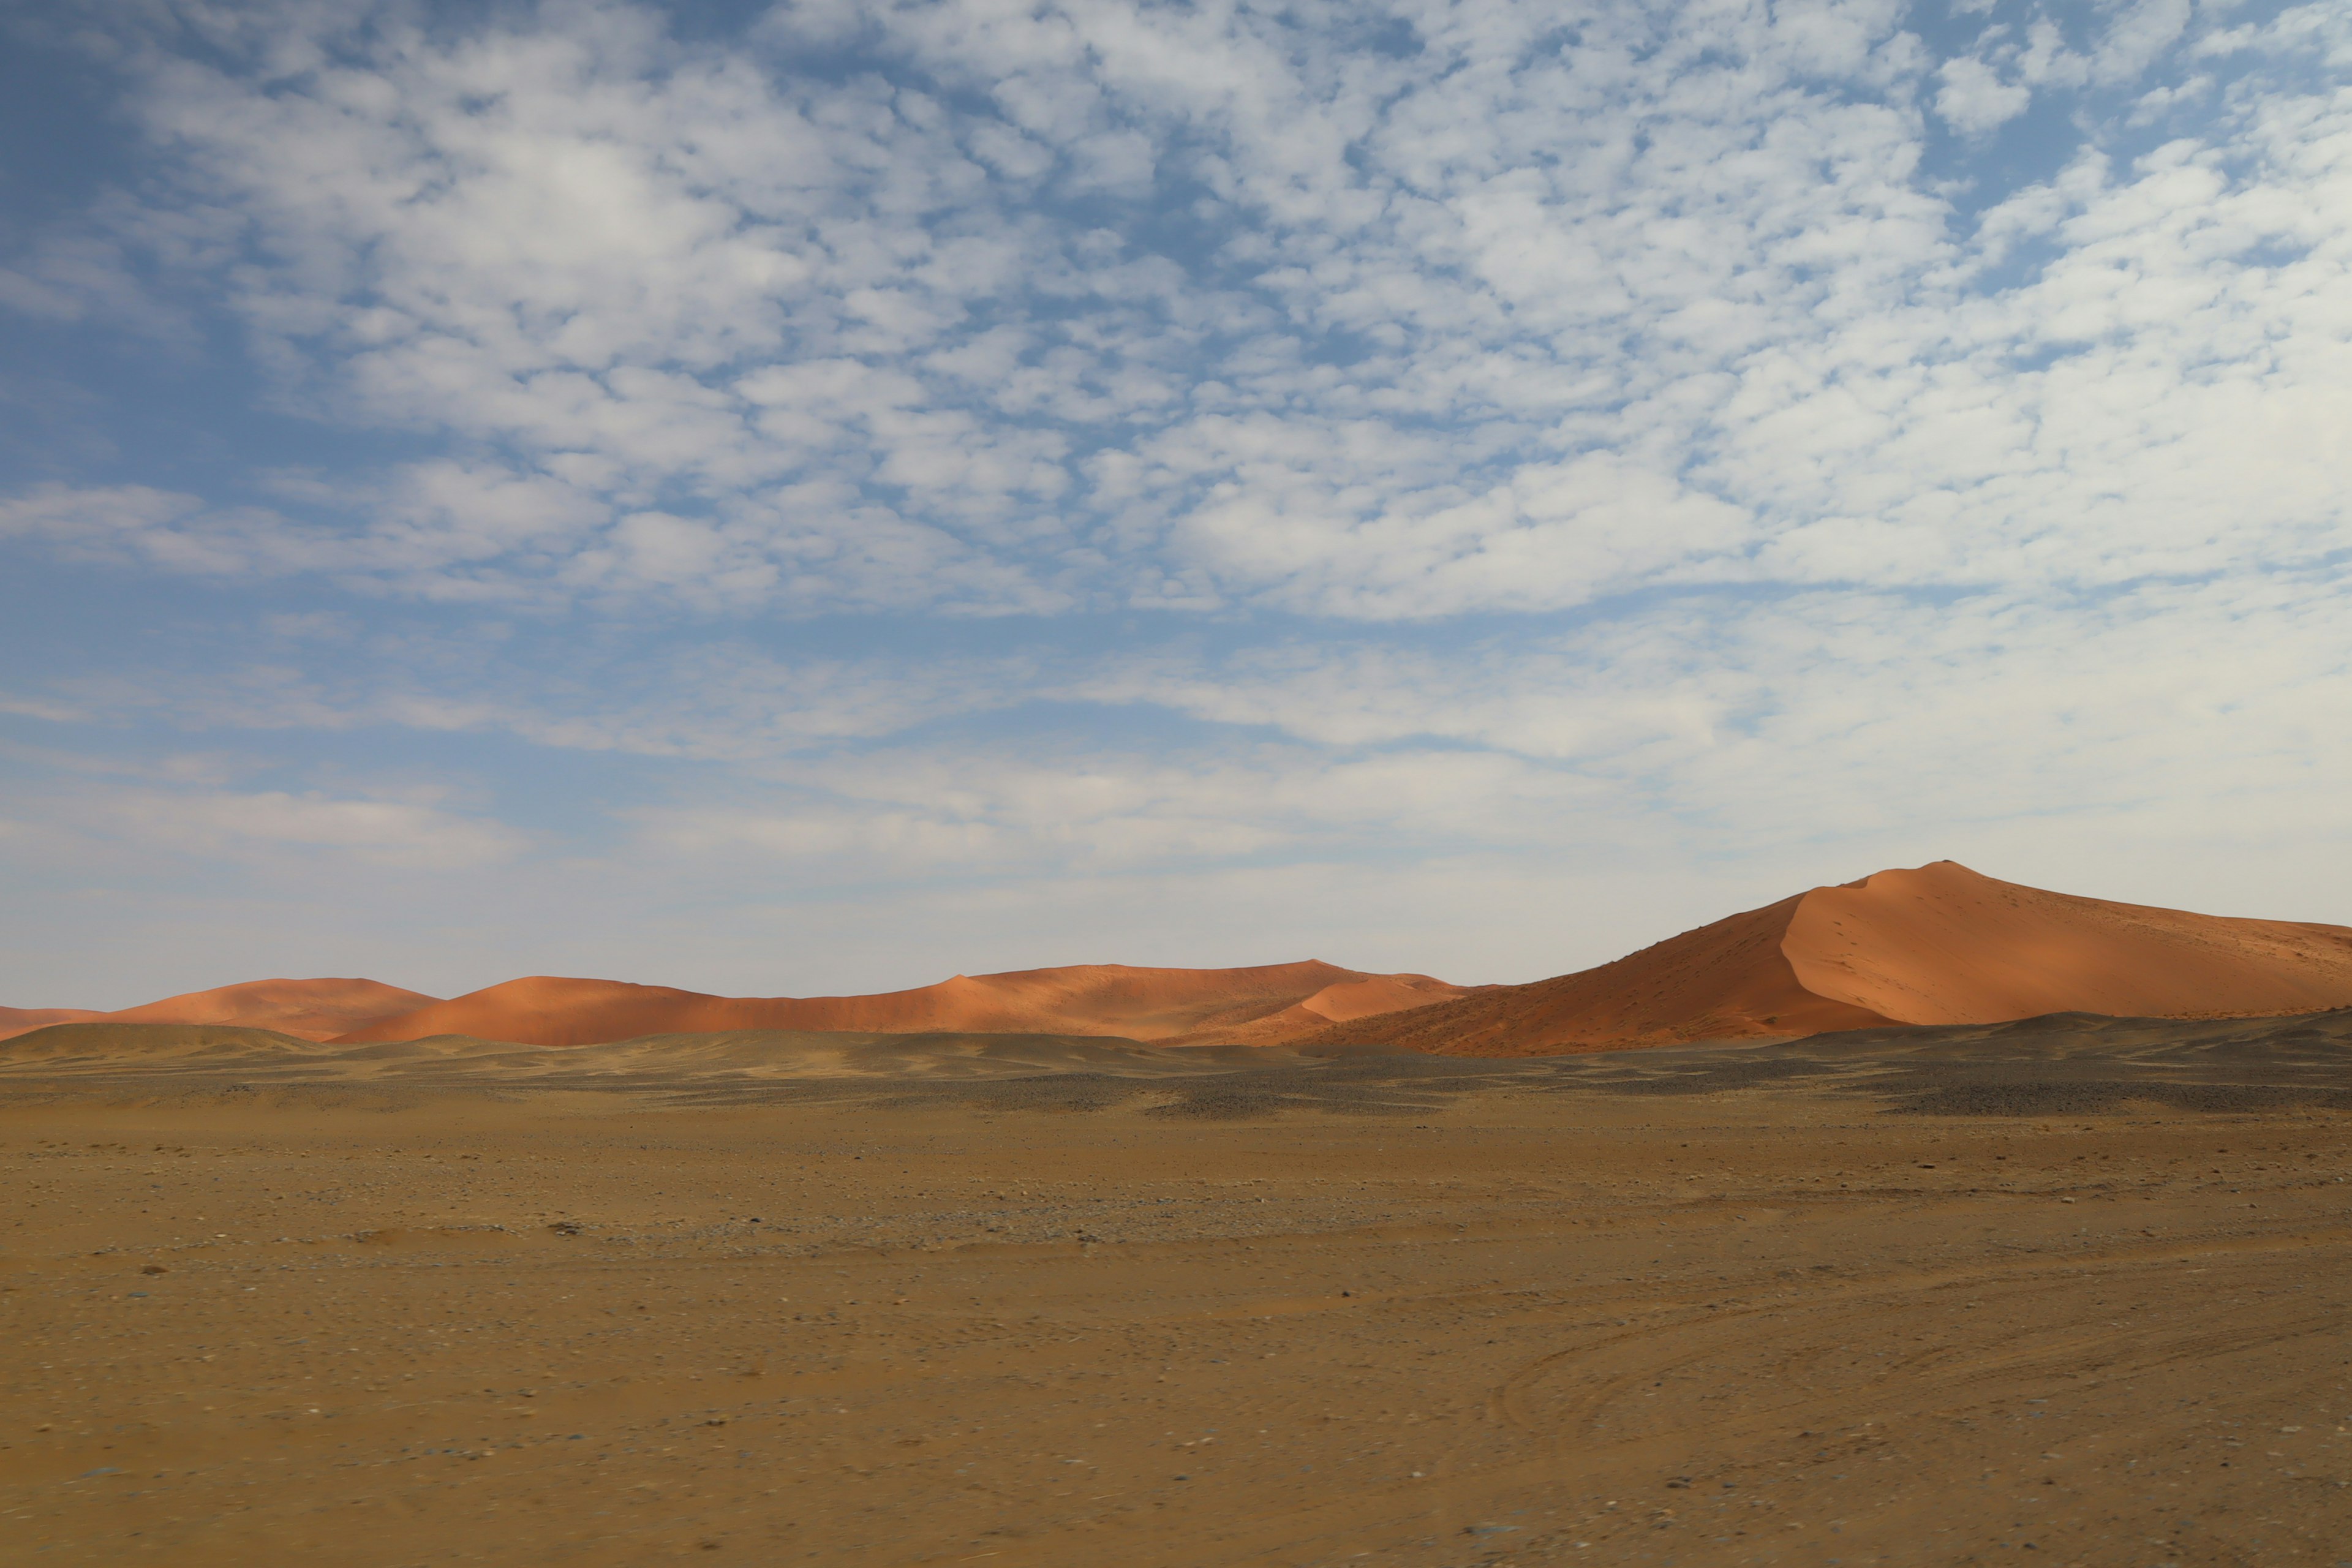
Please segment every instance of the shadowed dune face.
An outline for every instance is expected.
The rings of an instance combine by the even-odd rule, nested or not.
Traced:
[[[1780,945],[1801,897],[1728,918],[1594,969],[1525,985],[1501,987],[1416,1009],[1345,1021],[1308,1037],[1327,1043],[1390,1043],[1442,1054],[1507,1056],[1611,1049],[1711,1039],[1775,1037],[1884,1025],[1891,1020],[1875,1011],[1806,990]]]
[[[110,1013],[71,1009],[22,1010],[0,1008],[0,1039],[57,1023],[91,1021],[177,1025],[215,1025],[265,1029],[311,1040],[328,1040],[385,1016],[407,1011],[437,1000],[424,994],[366,979],[332,977],[310,979],[271,979],[190,993]]]
[[[1195,970],[1087,965],[961,977],[918,989],[865,996],[734,998],[608,981],[541,976],[517,980],[363,1025],[341,1037],[350,1044],[458,1035],[551,1047],[576,1047],[654,1035],[747,1030],[1082,1035],[1191,1044],[1269,1044],[1321,1027],[1336,1016],[1354,1016],[1465,994],[1463,989],[1423,975],[1371,976],[1316,961],[1239,969]],[[1303,1005],[1320,998],[1338,1013]]]
[[[1947,860],[1817,889],[1718,921],[1590,971],[1336,1025],[1302,1041],[1326,1045],[1382,1043],[1448,1054],[1507,1056],[1616,1049],[1709,1039],[1777,1038],[1887,1025],[1981,1025],[2066,1012],[2132,1017],[2216,1017],[2279,1015],[2352,1005],[2352,928],[2209,916],[2079,898],[1996,880]]]

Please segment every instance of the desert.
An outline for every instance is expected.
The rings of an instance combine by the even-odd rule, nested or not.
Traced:
[[[878,1568],[2352,1568],[2352,4],[2345,0],[33,0],[0,17],[0,1567],[639,1568],[677,1561]]]
[[[2344,930],[2072,901],[1940,863],[1802,894],[1578,976],[1490,989],[1292,964],[1214,973],[1087,966],[945,991],[979,1020],[1090,1027],[937,1028],[939,993],[795,1028],[731,1025],[695,994],[574,981],[473,1003],[509,1037],[436,1030],[446,1004],[341,982],[225,989],[184,1022],[85,1011],[0,1042],[0,1153],[18,1197],[5,1242],[9,1430],[0,1436],[0,1504],[16,1559],[68,1562],[1136,1563],[2336,1563],[2352,1532],[2352,1086]],[[642,1022],[718,1024],[566,1042]],[[382,1002],[402,1028],[330,1016]],[[302,1030],[234,1020],[221,995]]]

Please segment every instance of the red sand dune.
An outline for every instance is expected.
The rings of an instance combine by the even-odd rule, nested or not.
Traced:
[[[89,1021],[103,1018],[107,1015],[90,1010],[68,1008],[26,1009],[0,1007],[0,1040],[55,1024]]]
[[[407,1011],[436,1000],[427,995],[363,978],[269,979],[191,993],[111,1013],[69,1009],[26,1010],[0,1009],[0,1039],[58,1022],[106,1022],[222,1025],[263,1028],[310,1040],[326,1040],[387,1015]]]
[[[1978,1024],[2073,1011],[2123,1016],[2200,1017],[2286,1014],[2352,1005],[2352,927],[2214,917],[2054,893],[1987,878],[1948,860],[1816,889],[1696,929],[1596,969],[1332,1027],[1310,1037],[1324,1044],[1387,1042],[1446,1054],[1508,1056],[1566,1053],[1712,1039],[1784,1037],[1892,1024]]]
[[[1948,861],[1813,890],[1702,927],[1601,967],[1527,985],[1463,988],[1421,974],[1370,974],[1314,962],[1217,971],[1087,965],[955,978],[913,990],[866,996],[735,998],[603,980],[522,978],[444,1002],[364,979],[272,980],[191,994],[115,1013],[0,1009],[0,1039],[65,1020],[234,1024],[353,1044],[456,1034],[549,1046],[589,1045],[653,1034],[761,1029],[1108,1035],[1173,1044],[1389,1043],[1450,1054],[1509,1056],[1597,1050],[1714,1038],[1770,1038],[1893,1024],[1982,1024],[2062,1011],[2183,1017],[2284,1014],[2352,1005],[2352,928],[2206,916],[2064,895],[1995,880]]]
[[[520,979],[361,1026],[341,1037],[351,1044],[452,1034],[548,1046],[586,1045],[656,1034],[754,1028],[908,1033],[933,1031],[1107,1035],[1157,1041],[1267,1043],[1379,1011],[1465,994],[1465,990],[1423,975],[1370,975],[1317,962],[1234,969],[1195,970],[1084,965],[955,978],[913,990],[862,996],[734,998],[619,982],[541,976]]]

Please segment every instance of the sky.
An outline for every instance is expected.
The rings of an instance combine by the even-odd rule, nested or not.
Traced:
[[[855,993],[1038,964],[1331,963],[1494,983],[1569,972],[1807,887],[1945,858],[2037,887],[2218,912],[2352,922],[2352,7],[2252,0],[1129,4],[1118,0],[484,5],[90,0],[0,9],[0,1003],[110,1007],[262,975],[362,974],[442,995],[540,972],[771,995]]]

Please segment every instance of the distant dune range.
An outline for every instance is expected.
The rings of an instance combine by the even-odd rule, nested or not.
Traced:
[[[1091,1037],[1168,1046],[1396,1047],[1448,1055],[1507,1057],[1584,1052],[1711,1040],[1771,1039],[1892,1026],[1976,1026],[2061,1013],[2183,1019],[2277,1016],[2352,1005],[2352,927],[2211,917],[2065,895],[1996,880],[1945,860],[1812,890],[1700,928],[1594,969],[1526,984],[1465,987],[1417,973],[1371,974],[1318,962],[1202,970],[1086,965],[964,976],[910,990],[863,996],[738,998],[597,979],[528,976],[445,1001],[363,979],[269,980],[194,993],[118,1012],[0,1009],[0,1039],[56,1024],[141,1024],[254,1027],[315,1042],[355,1046],[457,1036],[550,1048],[718,1033]]]
[[[457,1035],[543,1046],[586,1046],[653,1035],[746,1030],[1108,1036],[1166,1044],[1274,1044],[1341,1022],[1470,994],[1467,989],[1419,974],[1370,974],[1313,961],[1248,968],[1196,970],[1084,965],[954,978],[912,990],[862,996],[735,998],[619,982],[540,976],[520,979],[369,1022],[340,1037],[352,1044]]]
[[[1779,1038],[1895,1025],[1981,1025],[2067,1012],[2147,1018],[2211,1018],[2307,1013],[2352,1005],[2352,927],[2201,915],[2055,893],[1988,878],[1949,860],[1813,890],[1702,927],[1595,969],[1335,1026],[1293,1042],[1301,1048],[1380,1043],[1450,1055],[1524,1057],[1714,1040]]]
[[[309,1040],[360,1044],[455,1035],[537,1046],[574,1047],[654,1036],[743,1031],[1097,1036],[1183,1045],[1273,1045],[1341,1022],[1470,994],[1472,990],[1421,974],[1370,974],[1313,961],[1248,968],[1195,970],[1084,965],[954,978],[922,988],[865,996],[737,998],[605,980],[538,976],[516,979],[446,1001],[363,979],[269,980],[194,993],[113,1013],[77,1009],[0,1009],[0,1040],[58,1023],[230,1026],[268,1030]]]
[[[436,1001],[428,995],[364,978],[268,979],[185,994],[112,1013],[78,1009],[0,1009],[0,1040],[58,1023],[100,1022],[131,1024],[218,1025],[266,1029],[313,1041],[331,1040],[367,1022]]]

